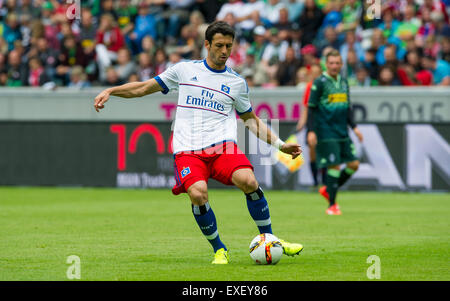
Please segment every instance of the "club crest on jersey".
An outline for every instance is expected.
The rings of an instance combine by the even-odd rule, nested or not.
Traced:
[[[187,175],[191,173],[190,169],[189,167],[185,167],[181,172],[181,177],[183,178]]]
[[[222,83],[221,90],[222,91],[228,94],[230,93],[230,87],[227,86],[223,84]]]

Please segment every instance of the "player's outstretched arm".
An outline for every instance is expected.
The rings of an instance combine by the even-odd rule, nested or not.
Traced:
[[[282,141],[279,137],[269,129],[265,123],[260,120],[253,112],[249,112],[241,115],[240,114],[240,118],[243,119],[245,126],[260,139],[276,147],[285,153],[292,155],[292,159],[294,159],[301,154],[302,151],[300,145],[292,143],[286,143]]]
[[[118,86],[114,87],[108,88],[99,93],[94,100],[94,107],[98,113],[99,110],[104,108],[104,104],[108,101],[110,96],[116,96],[125,98],[129,98],[140,97],[163,90],[163,89],[154,78],[150,79],[150,80],[142,82],[133,82]]]

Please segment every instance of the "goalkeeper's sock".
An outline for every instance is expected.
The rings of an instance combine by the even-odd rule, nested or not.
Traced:
[[[251,216],[255,222],[258,228],[260,233],[268,233],[272,234],[271,221],[269,211],[268,203],[264,196],[263,190],[259,187],[256,191],[246,194],[247,204],[248,209]]]
[[[314,184],[314,186],[317,186],[318,184],[318,180],[317,175],[318,177],[318,171],[317,166],[315,161],[311,161],[310,164],[310,168],[312,173]]]
[[[217,228],[216,218],[213,211],[210,207],[209,202],[202,206],[192,205],[192,211],[195,219],[203,234],[207,239],[212,246],[215,252],[222,248],[227,249],[220,239]]]
[[[341,171],[340,176],[338,182],[339,187],[340,187],[345,184],[350,177],[355,173],[355,170],[351,169],[347,167]]]
[[[332,169],[328,169],[327,174],[327,186],[326,184],[328,195],[329,193],[329,200],[330,206],[334,205],[335,203],[337,192],[339,186],[338,183],[340,176],[340,170]]]

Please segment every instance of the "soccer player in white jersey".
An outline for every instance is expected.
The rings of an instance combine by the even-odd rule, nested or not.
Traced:
[[[208,201],[207,183],[209,178],[215,179],[226,185],[234,185],[243,191],[246,196],[248,210],[261,233],[272,233],[271,223],[267,200],[254,175],[252,165],[244,154],[236,145],[237,135],[235,109],[248,128],[261,139],[295,158],[302,152],[298,144],[285,143],[272,132],[254,113],[251,106],[248,87],[244,79],[225,65],[231,51],[235,34],[233,28],[225,22],[217,21],[208,26],[205,35],[205,46],[208,52],[207,58],[200,61],[181,62],[169,68],[161,74],[145,82],[134,82],[106,89],[95,98],[94,106],[98,113],[111,95],[125,98],[140,97],[160,91],[165,94],[172,89],[179,89],[178,104],[176,112],[173,139],[176,184],[172,190],[173,194],[187,193],[190,198],[194,217],[200,229],[213,248],[215,254],[212,264],[227,264],[230,260],[227,248],[220,238],[214,213]],[[299,254],[304,247],[300,244],[281,241],[285,254],[291,256]]]

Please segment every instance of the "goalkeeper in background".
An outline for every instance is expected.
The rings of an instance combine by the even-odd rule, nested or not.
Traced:
[[[312,140],[317,143],[316,150],[316,161],[319,168],[327,167],[327,171],[326,184],[319,189],[319,193],[327,199],[329,203],[326,213],[330,215],[341,215],[340,209],[336,202],[336,197],[338,189],[356,172],[359,166],[359,161],[356,157],[355,147],[350,138],[348,132],[348,125],[352,128],[361,143],[364,137],[353,121],[352,113],[350,103],[349,86],[347,80],[341,77],[340,73],[342,66],[342,59],[338,50],[334,50],[326,55],[326,71],[314,81],[308,103],[308,112],[307,125],[311,132]],[[346,162],[346,166],[342,171],[340,165]]]

